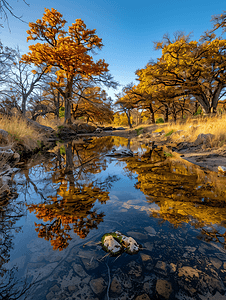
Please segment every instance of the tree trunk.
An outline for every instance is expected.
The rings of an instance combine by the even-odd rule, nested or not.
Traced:
[[[155,116],[151,103],[148,108],[150,112],[151,120],[151,124],[155,124]]]
[[[132,126],[130,118],[130,111],[126,112],[126,115],[128,120],[128,124],[131,129],[132,127]]]
[[[164,121],[165,123],[169,121],[169,110],[168,105],[164,105],[165,109],[164,114]]]
[[[204,110],[206,114],[209,114],[211,111],[211,107],[209,102],[206,96],[207,95],[197,95],[196,98],[197,100]]]
[[[56,110],[56,114],[58,120],[59,118],[59,114],[60,100],[60,94],[58,90],[57,92],[57,97]]]
[[[213,114],[214,113],[218,112],[216,111],[219,99],[220,93],[222,91],[223,87],[224,87],[222,83],[219,83],[218,87],[217,88],[214,93],[212,101]]]
[[[26,95],[22,95],[22,113],[24,116],[26,112],[26,108],[27,96]]]
[[[67,124],[72,124],[71,117],[71,101],[70,97],[65,97],[64,101],[65,103],[65,119],[64,123]]]
[[[72,98],[72,92],[73,82],[73,78],[71,78],[68,82],[65,93],[64,94],[65,110],[65,119],[64,124],[72,124],[71,116]]]
[[[199,104],[198,100],[197,102],[196,100],[195,106],[195,110],[194,114],[196,114],[198,110]]]

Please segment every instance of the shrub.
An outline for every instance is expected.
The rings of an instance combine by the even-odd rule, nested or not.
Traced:
[[[65,108],[64,107],[60,107],[59,112],[59,118],[64,118],[65,116]]]
[[[163,123],[164,123],[164,122],[163,118],[159,117],[161,118],[156,119],[156,124]]]
[[[60,153],[61,155],[65,155],[66,153],[65,147],[63,146],[61,146],[60,149]]]
[[[143,129],[143,127],[139,127],[141,128],[135,129],[135,130],[137,134],[137,135],[141,134],[141,132]]]
[[[173,154],[169,152],[164,152],[165,157],[173,157]]]
[[[194,116],[201,115],[202,115],[202,110],[200,106],[195,114],[194,112]]]
[[[169,131],[169,132],[165,134],[165,136],[169,136],[175,131],[173,130]]]

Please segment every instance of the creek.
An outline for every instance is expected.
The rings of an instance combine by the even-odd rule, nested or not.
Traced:
[[[8,204],[0,208],[1,217],[0,222],[0,299],[30,299],[34,300],[87,299],[134,299],[138,300],[159,299],[226,299],[226,249],[226,205],[226,178],[216,173],[199,167],[183,160],[176,155],[172,157],[162,149],[155,149],[151,151],[144,145],[132,144],[129,139],[111,136],[99,138],[94,137],[88,141],[76,140],[63,144],[59,144],[45,155],[38,154],[26,161],[20,171],[14,175],[14,187],[18,195],[12,199],[8,199]],[[142,247],[138,253],[133,255],[125,253],[113,258],[102,249],[100,242],[103,234],[118,231],[126,235],[133,237]],[[113,149],[130,149],[135,153],[133,157],[118,157],[107,156]]]

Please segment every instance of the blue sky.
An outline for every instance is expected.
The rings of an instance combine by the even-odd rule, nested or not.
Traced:
[[[69,0],[50,0],[46,1],[42,0],[25,0],[30,4],[29,8],[22,0],[8,0],[14,9],[14,13],[19,16],[23,15],[23,19],[27,22],[35,22],[38,18],[42,18],[44,12],[44,8],[55,8],[60,12],[70,25],[75,19],[80,18],[84,21],[89,29],[96,29],[97,34],[103,41],[104,46],[96,58],[104,58],[109,65],[109,70],[114,77],[122,86],[132,82],[136,82],[135,70],[145,67],[150,58],[155,59],[161,56],[161,53],[153,49],[153,42],[161,40],[162,36],[167,32],[172,36],[175,31],[180,30],[187,32],[185,33],[193,32],[193,38],[197,40],[204,31],[211,28],[211,16],[222,13],[226,8],[226,4],[225,0],[209,1],[211,0],[158,0],[160,1],[144,0],[137,1],[131,0],[109,1],[103,0],[85,0],[81,1]],[[16,19],[9,16],[10,33],[6,23],[4,28],[0,28],[0,38],[4,45],[12,47],[19,46],[23,53],[28,52],[28,47],[26,30],[29,29],[28,24],[23,23]],[[116,91],[108,90],[109,94],[114,98],[114,93],[120,92],[120,88]]]

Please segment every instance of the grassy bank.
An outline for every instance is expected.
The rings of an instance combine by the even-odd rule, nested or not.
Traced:
[[[0,145],[2,146],[9,145],[12,149],[17,150],[23,149],[26,151],[33,151],[36,149],[41,147],[42,141],[46,140],[45,134],[40,132],[36,130],[31,126],[27,124],[26,120],[17,116],[8,117],[6,116],[1,116],[0,119],[0,129],[2,129],[8,132],[9,134],[7,139],[4,139],[0,134]]]
[[[183,139],[188,142],[194,142],[198,136],[198,135],[202,133],[206,134],[210,133],[214,135],[214,137],[211,141],[212,147],[219,147],[226,146],[226,114],[221,116],[203,117],[191,119],[182,122],[163,124],[159,125],[159,127],[156,132],[164,130],[166,134],[171,136],[171,139],[176,141],[183,135]],[[175,132],[180,130],[184,130],[179,134],[175,134]]]

